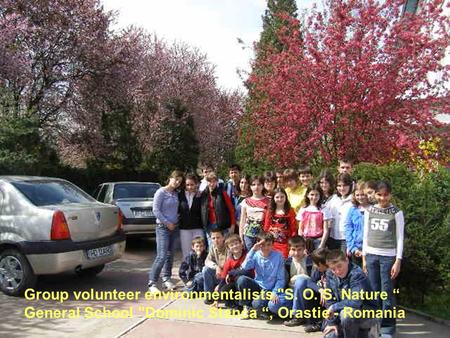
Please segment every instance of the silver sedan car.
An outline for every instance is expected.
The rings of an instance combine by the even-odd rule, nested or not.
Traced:
[[[98,202],[76,186],[67,181],[55,178],[22,176],[0,176],[0,288],[5,294],[19,296],[28,288],[34,286],[37,275],[54,274],[69,271],[74,271],[81,275],[95,275],[102,271],[105,264],[118,258],[123,254],[125,247],[125,236],[122,230],[122,216],[118,207]]]
[[[107,182],[99,185],[93,195],[100,202],[112,204],[118,206],[123,214],[124,231],[126,235],[143,236],[154,235],[156,227],[156,218],[153,212],[153,198],[156,191],[161,187],[160,184],[151,182]]]

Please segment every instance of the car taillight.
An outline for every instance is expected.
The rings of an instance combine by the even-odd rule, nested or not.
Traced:
[[[62,211],[55,211],[54,215],[53,215],[51,231],[51,240],[63,240],[70,239],[70,233],[68,225],[64,215]]]
[[[123,214],[119,208],[118,215],[118,225],[117,227],[118,231],[122,231],[123,229],[123,218],[124,218]]]

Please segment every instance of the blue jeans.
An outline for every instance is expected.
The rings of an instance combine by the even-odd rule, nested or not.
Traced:
[[[248,297],[255,292],[260,293],[262,289],[258,283],[253,279],[247,276],[240,276],[236,283],[237,289],[243,296],[245,291],[245,297],[241,297],[244,299],[239,300],[239,305],[244,306],[249,306],[256,310],[260,310],[265,307],[266,307],[269,301],[264,298],[266,297],[259,297],[253,300]]]
[[[300,276],[295,280],[294,290],[294,294],[293,305],[292,309],[294,315],[298,311],[304,311],[307,307],[307,302],[304,297],[304,293],[309,298],[310,294],[312,298],[312,296],[309,291],[306,294],[305,289],[310,289],[318,294],[315,297],[319,298],[319,289],[316,283],[315,283],[309,278],[307,278]]]
[[[352,318],[349,316],[343,316],[344,311],[341,311],[339,317],[338,334],[330,333],[324,336],[324,338],[368,338],[368,335],[370,328],[378,323],[378,320],[374,318]]]
[[[156,238],[157,254],[155,259],[152,265],[151,270],[149,274],[149,285],[156,284],[158,280],[162,270],[163,270],[163,276],[162,278],[163,282],[170,280],[172,273],[173,260],[175,245],[174,245],[177,239],[179,230],[177,228],[171,232],[166,225],[158,224],[156,228]]]
[[[383,310],[392,309],[395,304],[395,298],[393,294],[394,282],[390,276],[392,267],[396,259],[396,256],[383,256],[370,254],[366,254],[366,261],[368,273],[368,277],[373,291],[383,291],[387,292],[388,296],[386,300],[382,300],[380,306]],[[383,318],[381,322],[381,332],[391,334],[395,333],[395,328],[396,322],[395,318]]]
[[[202,271],[204,284],[203,289],[204,287],[204,291],[209,292],[213,292],[215,287],[219,284],[219,281],[216,276],[216,269],[215,269],[205,266]]]
[[[271,299],[268,303],[268,305],[269,311],[273,313],[278,315],[280,308],[284,308],[291,309],[292,307],[292,300],[290,299],[286,299],[286,294],[284,293],[279,293],[277,294],[279,299],[278,303],[275,304]]]
[[[192,285],[190,287],[186,287],[186,291],[191,292],[195,291],[200,292],[204,290],[204,281],[203,274],[202,272],[198,272],[194,277],[192,281],[193,281]]]
[[[244,245],[246,249],[246,252],[249,252],[250,250],[254,245],[256,243],[257,239],[256,237],[250,237],[246,235],[243,236],[244,241]]]

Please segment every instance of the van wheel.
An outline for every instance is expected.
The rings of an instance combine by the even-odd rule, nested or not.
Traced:
[[[16,249],[8,249],[0,253],[0,289],[6,294],[12,296],[20,296],[24,293],[26,289],[35,287],[37,278],[25,256]]]
[[[104,264],[101,265],[89,268],[78,270],[76,272],[77,275],[81,277],[94,277],[101,272],[102,272],[105,266]]]

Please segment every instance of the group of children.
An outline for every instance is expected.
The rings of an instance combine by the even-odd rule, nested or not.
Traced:
[[[263,177],[247,177],[241,174],[238,166],[230,166],[230,181],[219,184],[214,172],[209,171],[205,176],[204,181],[223,185],[223,192],[233,204],[234,212],[228,214],[229,222],[237,227],[207,227],[208,244],[201,235],[192,239],[192,250],[185,258],[181,265],[179,273],[187,291],[218,292],[226,307],[241,310],[241,319],[257,317],[267,319],[277,316],[286,319],[283,324],[289,326],[306,325],[305,332],[323,331],[327,337],[339,336],[352,337],[367,336],[369,329],[378,323],[376,318],[353,318],[344,315],[344,308],[367,309],[392,309],[394,305],[393,284],[399,272],[402,258],[404,222],[402,212],[391,204],[391,186],[386,182],[356,182],[351,178],[352,161],[341,160],[338,167],[339,174],[336,179],[325,169],[314,184],[311,169],[305,168],[298,171],[288,169],[281,172],[266,172]],[[358,292],[385,291],[388,296],[381,299],[355,299],[343,297],[343,290]],[[383,318],[381,322],[381,333],[387,338],[395,333],[395,318]],[[204,303],[218,306],[216,301],[207,296]],[[209,199],[209,206],[220,208]],[[242,297],[228,297],[231,293]]]

